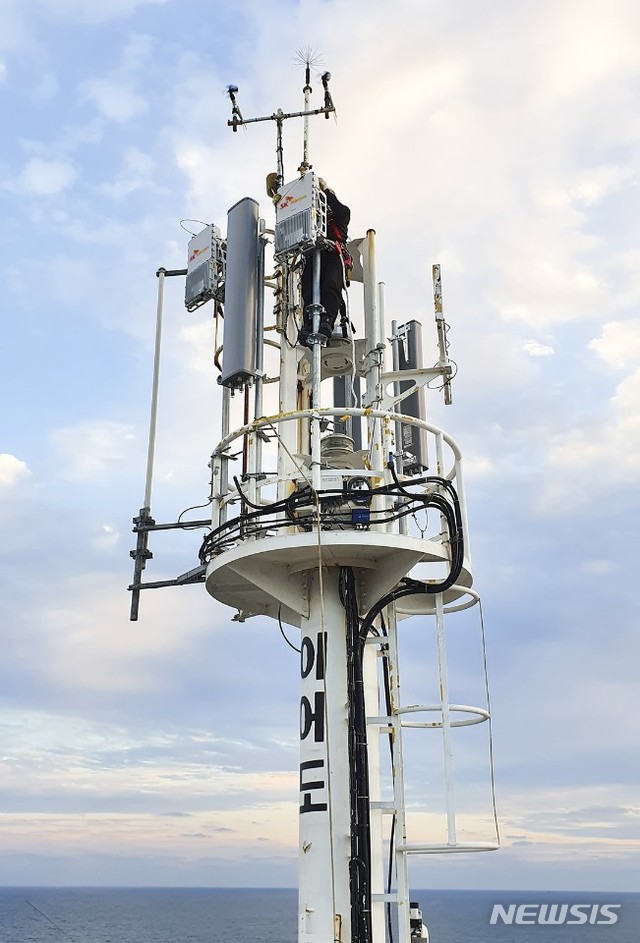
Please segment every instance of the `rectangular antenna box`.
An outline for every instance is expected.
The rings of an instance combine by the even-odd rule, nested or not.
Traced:
[[[193,236],[188,245],[188,262],[185,295],[185,305],[188,311],[193,311],[211,299],[223,301],[226,260],[226,245],[221,235],[219,228],[212,224],[206,226],[201,232]]]
[[[249,197],[245,197],[228,210],[226,269],[224,307],[224,325],[222,371],[219,381],[222,385],[231,389],[241,389],[254,381],[256,359],[256,326],[258,295],[263,289],[258,282],[260,247],[258,202]]]
[[[310,171],[283,186],[276,207],[275,243],[274,254],[277,260],[296,251],[303,251],[313,248],[320,237],[327,237],[327,203],[325,195],[319,188],[316,175]]]
[[[428,468],[428,447],[426,429],[407,423],[401,423],[401,450],[403,454],[403,471],[411,475],[419,474]],[[412,320],[398,327],[396,336],[398,369],[402,371],[420,370],[423,366],[422,326],[418,321]],[[419,388],[401,401],[398,408],[400,412],[419,420],[426,421],[425,388]],[[414,381],[411,379],[397,383],[397,392],[404,392],[414,386]]]

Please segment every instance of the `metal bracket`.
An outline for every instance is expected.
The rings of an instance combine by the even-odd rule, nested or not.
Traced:
[[[182,529],[190,529],[196,527],[209,527],[211,522],[207,520],[165,523],[157,524],[152,517],[148,508],[142,508],[138,516],[133,519],[133,532],[137,534],[137,542],[135,550],[130,551],[130,556],[135,560],[133,582],[127,587],[132,593],[130,616],[130,621],[138,621],[140,593],[143,589],[153,589],[174,586],[187,585],[204,581],[206,577],[206,565],[200,565],[185,572],[174,579],[157,581],[142,582],[142,574],[146,566],[146,561],[153,558],[153,554],[148,548],[148,536],[151,531]]]
[[[139,595],[142,584],[141,579],[147,560],[153,557],[152,552],[148,550],[148,532],[151,526],[155,526],[155,520],[151,517],[149,509],[145,507],[140,510],[138,517],[132,519],[135,525],[134,532],[137,532],[137,542],[135,550],[130,551],[130,555],[134,560],[134,571],[133,582],[129,588],[132,592],[130,616],[130,621],[137,621],[139,608]]]
[[[381,378],[383,388],[387,387],[389,383],[403,381],[415,381],[413,386],[399,394],[384,394],[379,408],[386,410],[392,410],[394,406],[401,402],[417,390],[427,385],[431,380],[442,376],[446,384],[453,374],[453,369],[451,365],[446,365],[424,368],[412,371],[398,370],[384,373]]]

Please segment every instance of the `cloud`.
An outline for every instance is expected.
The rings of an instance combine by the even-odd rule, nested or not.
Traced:
[[[603,19],[598,3],[584,4],[573,0],[554,7],[552,14],[546,16],[545,36],[535,62],[538,96],[550,104],[570,103],[609,82],[618,80],[635,70],[633,37],[638,24],[637,10],[631,4],[623,2],[611,8],[610,15]]]
[[[144,113],[148,108],[148,100],[136,90],[137,75],[149,60],[153,47],[153,41],[150,36],[134,35],[126,44],[122,50],[120,64],[105,76],[88,78],[79,85],[80,100],[93,102],[104,117],[115,122],[124,123]]]
[[[37,104],[42,104],[49,103],[54,99],[58,92],[60,87],[58,77],[52,73],[45,73],[34,86],[30,89],[28,93],[30,100]]]
[[[78,172],[74,164],[67,160],[48,160],[38,157],[32,157],[27,162],[19,176],[4,182],[5,189],[33,196],[53,196],[66,190],[74,183],[78,176]]]
[[[523,221],[526,232],[524,245],[507,249],[501,295],[510,297],[509,303],[500,305],[500,314],[507,320],[512,320],[531,325],[543,326],[592,315],[601,302],[603,288],[601,278],[592,271],[589,266],[581,261],[575,245],[576,239],[569,231],[567,226],[560,223],[560,232],[553,233],[551,222],[532,218],[528,224]],[[562,238],[568,239],[568,245],[561,247],[559,243]]]
[[[125,122],[143,113],[148,107],[147,100],[141,95],[133,90],[128,84],[121,80],[96,78],[85,81],[81,87],[81,96],[83,101],[92,101],[98,109],[106,118],[119,122]]]
[[[596,559],[592,560],[586,561],[581,565],[584,572],[595,575],[605,575],[614,571],[615,565],[613,561],[608,559]]]
[[[164,5],[169,0],[111,0],[107,3],[101,4],[87,3],[82,0],[39,0],[40,4],[53,15],[60,18],[72,18],[78,21],[93,25],[107,22],[113,19],[124,18],[132,15],[140,8],[146,6],[157,6]]]
[[[62,427],[53,431],[50,436],[61,464],[60,475],[65,479],[73,481],[98,481],[114,474],[127,472],[135,453],[136,436],[132,426],[109,420],[82,421],[73,426]]]
[[[581,788],[545,790],[536,794],[535,790],[525,790],[518,796],[517,809],[509,800],[502,812],[503,829],[517,829],[519,834],[512,839],[507,836],[505,840],[512,845],[530,844],[546,850],[546,854],[557,855],[604,854],[613,851],[631,861],[640,847],[640,811],[632,796],[632,790],[614,784],[608,791],[595,787],[588,789]],[[611,798],[621,800],[616,804],[606,801]],[[536,857],[544,851],[535,851]],[[527,809],[527,796],[531,803]]]
[[[597,468],[599,485],[607,484],[619,487],[635,482],[640,471],[640,412],[637,407],[640,402],[640,368],[619,384],[608,402],[605,418],[582,423],[550,438],[547,463],[554,473],[554,479],[548,485],[543,504],[547,502],[550,492],[556,498],[562,498],[565,510],[573,510],[592,499],[593,473]],[[615,359],[619,356],[614,345],[604,349]],[[554,500],[553,507],[558,508]]]
[[[580,170],[575,177],[570,192],[571,198],[577,202],[590,206],[595,204],[619,190],[628,179],[633,176],[633,168],[628,166],[602,165],[602,166]]]
[[[218,740],[213,736],[207,750],[202,750],[190,727],[117,725],[85,718],[69,713],[4,707],[2,724],[3,750],[16,760],[1,786],[3,810],[10,803],[12,811],[20,813],[36,806],[47,812],[47,802],[40,804],[37,797],[43,795],[62,812],[74,798],[84,812],[95,810],[96,787],[99,780],[102,811],[122,812],[135,794],[146,793],[151,801],[150,812],[178,821],[165,824],[164,829],[184,829],[188,813],[190,828],[202,827],[207,817],[210,832],[235,832],[229,820],[234,815],[248,820],[251,812],[242,808],[245,803],[255,809],[271,802],[276,806],[295,798],[297,779],[295,770],[258,770],[250,768],[250,761],[241,768],[224,766],[224,753],[217,750]],[[174,811],[181,796],[183,801],[180,816]]]
[[[140,189],[155,190],[159,189],[155,181],[155,174],[156,166],[154,160],[147,154],[136,147],[125,149],[123,157],[123,167],[114,179],[110,182],[102,184],[99,188],[100,192],[114,199],[121,199]]]
[[[10,488],[23,481],[32,474],[26,463],[13,455],[8,453],[2,453],[0,456],[0,488]]]
[[[429,18],[414,18],[411,34],[398,38],[392,11],[376,3],[368,12],[361,45],[345,54],[341,39],[321,35],[328,57],[343,62],[343,74],[337,73],[334,94],[339,112],[339,133],[330,122],[314,122],[310,133],[315,166],[336,167],[335,140],[345,155],[363,152],[362,128],[376,141],[356,174],[353,159],[340,164],[336,187],[348,186],[353,209],[353,232],[372,224],[391,248],[391,265],[409,276],[394,286],[400,307],[418,303],[416,274],[423,263],[417,247],[426,243],[441,257],[456,257],[465,276],[476,285],[475,316],[494,325],[497,318],[537,326],[598,317],[607,301],[607,270],[615,262],[608,258],[603,267],[589,211],[628,183],[630,169],[599,158],[574,154],[590,120],[582,111],[558,115],[556,109],[572,109],[565,95],[536,99],[540,78],[536,61],[541,43],[554,69],[563,56],[540,30],[542,18],[561,46],[566,41],[573,56],[580,56],[581,89],[593,71],[591,51],[567,33],[566,17],[549,3],[538,16],[525,12],[514,18],[504,6],[502,29],[515,35],[509,54],[511,96],[504,96],[503,72],[490,68],[478,49],[492,48],[491,20],[466,22],[457,35],[455,48],[434,42],[428,31]],[[218,122],[227,118],[227,109],[206,91],[223,80],[209,69],[210,77],[185,61],[184,76],[174,90],[181,112],[172,129],[177,164],[189,180],[190,213],[220,216],[238,194],[238,168],[226,159],[231,147],[241,163],[245,180],[253,177],[255,127],[220,144],[194,130],[211,115]],[[390,84],[385,70],[368,74],[366,99],[349,97],[351,77],[367,69],[368,44],[375,46],[375,34],[386,36],[385,56],[398,80]],[[250,65],[246,67],[253,100],[241,102],[253,115],[269,109]],[[300,10],[284,22],[281,42],[290,36],[292,49],[303,22]],[[624,15],[618,17],[606,29],[628,48]],[[285,154],[290,169],[297,154],[297,137],[291,122]],[[427,215],[438,220],[437,234],[426,235],[420,221]],[[406,156],[418,152],[423,156],[418,180]],[[398,174],[407,171],[412,184],[410,196],[398,186]],[[346,14],[345,34],[359,14],[355,3]],[[258,51],[267,33],[257,19]],[[492,107],[486,110],[478,105],[478,87]],[[623,56],[624,69],[631,69],[634,61]],[[265,172],[256,165],[254,179],[261,179]],[[397,95],[397,87],[410,89],[411,94]],[[528,181],[525,188],[516,184],[521,175]],[[545,139],[545,154],[541,155],[538,141]],[[287,79],[276,64],[276,78]],[[482,218],[482,232],[473,227]]]
[[[208,318],[204,320],[200,320],[181,328],[178,337],[180,344],[179,354],[180,360],[189,372],[203,374],[210,377],[213,366],[214,344],[215,331],[213,319]]]
[[[464,460],[464,465],[465,475],[472,478],[479,477],[484,477],[492,474],[495,470],[495,466],[491,458],[485,455],[471,455]]]
[[[119,543],[121,535],[112,525],[104,524],[97,528],[91,544],[96,550],[103,551],[111,550],[117,547]]]
[[[548,345],[542,344],[534,340],[529,340],[523,344],[523,350],[533,357],[548,357],[554,354],[554,348]]]
[[[179,594],[147,593],[143,601],[145,617],[133,630],[127,619],[130,599],[125,587],[129,574],[119,573],[117,578],[85,570],[82,574],[65,579],[62,590],[52,589],[48,598],[38,609],[39,657],[35,658],[17,641],[21,661],[50,685],[76,690],[99,692],[134,692],[162,690],[167,683],[171,663],[179,654],[188,638],[193,642],[206,630],[192,597],[188,602]],[[193,613],[190,624],[186,627],[187,612]]]
[[[592,350],[610,367],[614,369],[622,369],[640,361],[640,319],[636,318],[623,321],[614,321],[604,324],[600,337],[596,338],[589,342],[588,347]]]
[[[2,7],[2,29],[0,33],[0,49],[13,53],[29,49],[33,38],[30,31],[28,22],[29,18],[24,16],[25,10],[24,5],[17,0],[4,0]]]

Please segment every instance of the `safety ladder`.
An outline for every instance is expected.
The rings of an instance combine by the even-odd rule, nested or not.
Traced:
[[[489,762],[491,791],[496,832],[495,840],[486,842],[458,841],[454,797],[451,734],[452,728],[488,722],[491,736],[489,703],[484,707],[450,703],[445,641],[445,613],[455,612],[479,604],[479,597],[473,590],[464,588],[465,601],[446,605],[442,593],[428,597],[429,605],[421,615],[435,617],[438,684],[441,698],[438,704],[401,705],[400,690],[397,621],[395,606],[389,608],[386,613],[387,636],[368,636],[367,645],[379,646],[378,655],[387,660],[391,711],[379,716],[367,716],[370,741],[375,734],[391,734],[393,754],[391,763],[393,792],[392,799],[371,799],[371,810],[394,818],[394,839],[395,889],[388,891],[385,884],[382,888],[374,887],[372,895],[372,905],[389,904],[396,905],[400,943],[410,943],[410,894],[408,868],[408,855],[441,854],[495,850],[500,846],[495,806],[491,742],[490,738]],[[403,728],[441,729],[442,741],[447,842],[411,841],[407,834],[403,753]],[[435,719],[421,719],[420,715],[435,715]],[[417,714],[419,719],[408,719]]]

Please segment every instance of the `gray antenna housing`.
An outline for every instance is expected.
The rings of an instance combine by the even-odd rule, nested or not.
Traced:
[[[259,204],[247,196],[234,205],[228,212],[227,246],[224,314],[224,340],[221,385],[235,390],[251,382],[256,375],[255,345],[258,290],[257,277],[259,249]]]
[[[401,423],[401,447],[403,455],[403,470],[408,474],[416,474],[428,468],[427,434],[420,426]],[[412,320],[403,325],[399,326],[397,332],[398,370],[420,370],[423,366],[422,326],[417,320]],[[426,409],[424,388],[420,388],[403,399],[401,406],[401,412],[416,419],[426,422]],[[414,385],[414,380],[399,381],[399,389],[402,393]]]

